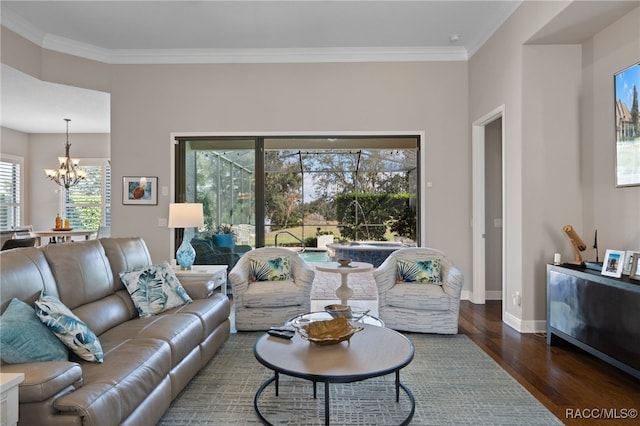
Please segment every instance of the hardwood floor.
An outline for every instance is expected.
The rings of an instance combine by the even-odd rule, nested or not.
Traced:
[[[521,334],[503,323],[501,318],[502,306],[500,301],[489,301],[484,305],[475,305],[468,301],[461,301],[459,333],[467,335],[564,423],[570,425],[623,425],[640,424],[640,381],[591,355],[569,344],[558,346],[546,346],[546,336],[540,334]],[[593,418],[602,416],[603,410],[607,410],[607,415],[614,415],[613,419]]]

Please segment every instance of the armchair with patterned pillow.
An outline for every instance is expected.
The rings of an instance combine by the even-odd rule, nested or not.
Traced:
[[[430,248],[403,248],[392,253],[374,272],[374,278],[378,287],[379,308],[378,314],[387,327],[397,330],[426,333],[453,334],[458,333],[458,322],[461,291],[464,281],[461,271],[455,268],[443,252]]]
[[[310,311],[310,303],[311,289],[315,274],[314,270],[296,253],[284,248],[258,248],[245,253],[239,260],[229,274],[229,278],[233,291],[236,329],[240,331],[257,330],[266,330],[271,326],[283,325],[290,318]]]

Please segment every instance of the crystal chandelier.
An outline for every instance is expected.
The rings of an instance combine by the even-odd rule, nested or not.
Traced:
[[[71,158],[69,153],[71,144],[69,142],[69,132],[68,128],[70,119],[64,119],[66,122],[66,134],[65,157],[58,157],[59,163],[59,169],[45,169],[46,177],[67,189],[77,184],[86,177],[86,172],[79,168],[79,160]]]

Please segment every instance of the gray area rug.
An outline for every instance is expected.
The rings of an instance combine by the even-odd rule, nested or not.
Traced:
[[[413,392],[416,402],[416,411],[411,425],[562,425],[560,421],[465,335],[445,336],[417,334],[406,334],[415,344],[415,359],[401,371],[401,379]],[[162,418],[159,425],[253,425],[261,423],[253,408],[253,398],[258,387],[271,376],[272,372],[257,362],[253,354],[253,344],[262,332],[243,332],[232,335],[208,365],[195,377]],[[336,425],[397,425],[409,414],[410,406],[408,398],[401,390],[399,403],[395,402],[394,376],[390,375],[355,383],[331,385],[331,424]],[[279,425],[324,425],[324,384],[318,384],[318,399],[313,399],[311,382],[280,375],[280,394],[276,398],[272,383],[263,393],[260,400],[262,411],[272,423]]]

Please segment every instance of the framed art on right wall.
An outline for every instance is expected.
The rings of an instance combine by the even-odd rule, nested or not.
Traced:
[[[640,86],[640,63],[637,63],[615,74],[614,79],[615,105],[616,160],[615,165],[615,183],[617,187],[640,185],[640,117],[638,101],[638,90]]]

